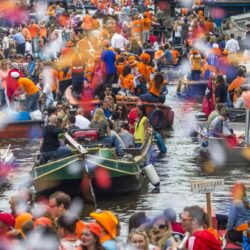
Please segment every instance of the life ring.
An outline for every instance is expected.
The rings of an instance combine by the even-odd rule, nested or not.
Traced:
[[[149,121],[152,126],[153,126],[153,128],[157,130],[157,129],[161,129],[163,125],[164,118],[164,114],[163,114],[162,110],[158,109],[155,109],[150,113],[149,117]]]

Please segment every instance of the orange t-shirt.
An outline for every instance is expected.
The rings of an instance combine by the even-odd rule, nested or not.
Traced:
[[[122,74],[125,66],[126,65],[122,63],[118,63],[120,64],[117,64],[116,68],[117,70],[117,74],[120,75]]]
[[[135,33],[140,33],[141,31],[141,21],[139,20],[134,20],[132,23],[132,32]]]
[[[31,41],[32,39],[30,31],[26,28],[23,28],[22,31],[22,33],[25,39],[25,41]]]
[[[145,10],[144,15],[146,15],[149,20],[152,20],[152,13],[150,11],[146,11]]]
[[[164,82],[161,84],[157,86],[156,85],[154,81],[151,81],[149,84],[149,89],[148,91],[158,97],[159,97],[163,88],[163,87],[165,84]]]
[[[235,78],[229,86],[228,88],[228,92],[234,91],[240,87],[245,81],[246,79],[243,77],[238,76],[238,77]],[[233,99],[236,100],[236,96],[234,92],[234,94]]]
[[[174,65],[178,63],[178,57],[180,54],[178,50],[174,49],[175,50],[171,50],[172,57],[173,59],[173,63]]]
[[[151,27],[151,20],[148,18],[143,18],[141,21],[142,32],[143,31],[150,31]]]
[[[32,38],[34,38],[38,35],[39,31],[39,26],[37,24],[33,24],[28,26],[28,31],[29,29]]]
[[[138,65],[138,72],[143,76],[146,78],[147,82],[150,82],[150,75],[153,71],[154,73],[154,68],[148,65],[143,63],[144,62],[139,62]]]
[[[39,89],[32,80],[28,79],[29,78],[20,77],[18,80],[18,85],[21,89],[22,87],[28,95],[32,95],[38,92],[39,90]]]
[[[129,74],[125,76],[124,77],[121,73],[120,77],[121,83],[122,88],[129,89],[132,93],[134,90],[134,76],[131,74]]]
[[[40,26],[39,37],[42,38],[46,38],[47,36],[47,30],[45,26]]]

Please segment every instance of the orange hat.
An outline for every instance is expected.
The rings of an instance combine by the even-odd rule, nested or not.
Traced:
[[[112,238],[115,238],[117,234],[117,228],[116,228],[118,224],[118,220],[117,218],[112,212],[108,211],[105,211],[101,212],[94,212],[90,213],[90,216],[96,220],[105,230]]]
[[[50,219],[46,217],[41,217],[37,218],[34,222],[34,228],[39,227],[37,226],[47,227],[45,226],[50,226],[50,227],[52,226],[52,222],[51,219]]]
[[[137,61],[134,59],[130,60],[129,61],[129,66],[133,67],[137,65]]]
[[[136,57],[134,56],[129,56],[128,58],[129,62],[131,60],[136,60]]]
[[[96,223],[90,223],[85,226],[88,227],[90,231],[98,237],[101,237],[102,233],[101,234],[102,229],[101,226]]]
[[[154,55],[154,59],[156,60],[163,56],[164,55],[164,51],[163,50],[159,50],[157,51],[156,51]]]
[[[148,61],[149,63],[150,59],[150,55],[144,52],[140,55],[140,59],[146,61]]]
[[[29,222],[27,221],[32,221],[32,215],[29,213],[25,212],[23,213],[22,213],[16,217],[15,224],[15,229],[17,230],[21,230],[24,223]]]
[[[80,240],[84,227],[85,229],[86,224],[81,220],[79,220],[76,224],[76,232],[77,238],[79,238]]]

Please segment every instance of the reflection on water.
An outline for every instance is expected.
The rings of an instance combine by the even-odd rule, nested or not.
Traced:
[[[197,177],[204,178],[208,177],[215,178],[225,178],[225,187],[223,191],[212,194],[213,205],[216,211],[222,213],[227,213],[230,196],[229,189],[236,180],[248,179],[248,170],[242,166],[233,167],[235,166],[217,168],[213,173],[208,173],[197,164],[196,158],[198,147],[198,142],[192,142],[188,135],[188,128],[192,122],[190,112],[192,112],[192,106],[182,102],[175,97],[175,87],[170,85],[169,90],[170,94],[167,98],[167,104],[173,108],[175,112],[175,122],[173,130],[166,133],[165,140],[168,147],[168,154],[160,159],[154,164],[161,180],[161,186],[160,193],[154,193],[152,184],[145,185],[138,193],[121,196],[114,196],[107,198],[102,198],[98,200],[98,208],[103,210],[108,209],[112,210],[118,215],[121,220],[122,230],[123,235],[127,228],[125,222],[127,222],[130,215],[136,211],[145,211],[150,215],[155,215],[159,213],[164,209],[168,207],[173,207],[178,213],[182,211],[183,207],[194,204],[205,206],[205,195],[191,193],[190,180]],[[0,209],[8,211],[8,196],[15,194],[28,178],[35,156],[39,149],[39,145],[38,140],[28,144],[27,141],[16,141],[10,141],[19,166],[15,172],[9,176],[11,186],[5,190],[1,190],[1,198]],[[86,204],[83,214],[87,216],[92,207]],[[7,146],[9,142],[6,141],[0,143]]]

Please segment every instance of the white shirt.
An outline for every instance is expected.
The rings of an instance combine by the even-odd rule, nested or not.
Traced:
[[[77,115],[75,116],[76,120],[75,125],[79,127],[81,129],[88,129],[90,125],[90,121],[88,119],[81,115]]]
[[[121,34],[115,33],[112,37],[111,42],[111,46],[114,48],[118,48],[123,51],[124,51],[125,48],[124,47],[129,44],[129,41],[123,36]]]
[[[2,46],[3,50],[9,49],[9,40],[7,36],[5,36],[2,41]]]
[[[31,54],[32,56],[32,46],[30,42],[26,41],[25,44],[25,53],[27,54]]]
[[[234,39],[229,39],[231,40],[226,41],[226,44],[225,49],[228,50],[229,53],[235,53],[240,50],[239,43],[238,41]]]

